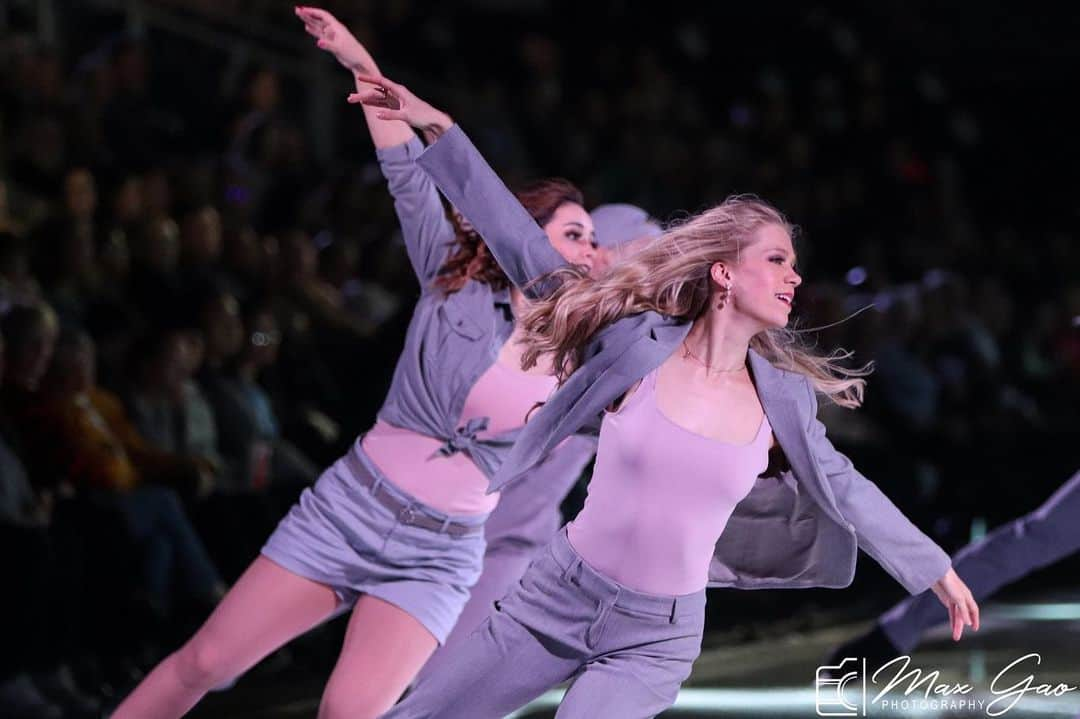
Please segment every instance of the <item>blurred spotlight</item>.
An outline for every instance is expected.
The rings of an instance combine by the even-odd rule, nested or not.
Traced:
[[[730,108],[730,116],[732,124],[737,127],[745,127],[751,124],[752,120],[752,114],[749,108],[742,104],[736,104]]]
[[[948,271],[938,268],[934,268],[929,270],[924,274],[922,282],[925,287],[929,289],[934,289],[942,286],[948,281],[950,274]]]
[[[845,275],[845,281],[852,286],[861,286],[866,280],[868,275],[866,269],[860,266],[856,266],[847,271]]]

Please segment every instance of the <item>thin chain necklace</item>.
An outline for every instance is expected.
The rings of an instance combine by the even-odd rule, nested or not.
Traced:
[[[732,373],[741,371],[746,369],[745,364],[733,369],[715,369],[705,362],[693,354],[685,340],[682,342],[684,350],[684,358],[688,357],[696,362],[706,368],[707,372],[710,371],[717,373]]]

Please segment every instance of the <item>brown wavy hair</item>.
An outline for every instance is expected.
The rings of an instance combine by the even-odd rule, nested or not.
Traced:
[[[450,256],[439,272],[434,284],[448,294],[458,291],[470,280],[486,283],[497,291],[509,286],[510,282],[481,238],[475,230],[463,228],[455,212],[450,212],[450,218],[455,230],[455,238]],[[532,182],[515,192],[517,198],[541,228],[547,224],[561,205],[568,203],[584,206],[584,195],[573,183],[561,178],[550,178]]]
[[[620,260],[597,279],[571,266],[552,273],[559,286],[549,297],[532,302],[521,321],[525,330],[522,368],[533,367],[541,355],[550,355],[556,375],[563,381],[581,365],[585,347],[597,332],[624,317],[648,311],[693,321],[706,311],[711,294],[710,269],[715,262],[738,264],[742,247],[747,246],[755,231],[765,225],[779,225],[794,237],[795,229],[779,211],[754,196],[733,196],[718,205],[671,228],[637,252]],[[871,371],[871,365],[851,369],[843,364],[852,354],[839,349],[827,355],[816,354],[802,343],[798,334],[785,328],[763,330],[752,338],[749,345],[775,366],[804,375],[822,393],[841,406],[853,408],[861,404],[866,375]]]

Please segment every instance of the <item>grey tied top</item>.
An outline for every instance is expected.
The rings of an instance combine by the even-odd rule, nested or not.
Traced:
[[[749,588],[844,587],[853,580],[858,547],[864,550],[912,594],[920,594],[945,574],[951,563],[946,553],[911,523],[825,436],[825,428],[817,418],[817,398],[807,377],[774,367],[767,359],[750,350],[749,364],[760,400],[791,469],[758,478],[748,496],[738,504],[716,546],[709,573],[710,586]],[[677,350],[691,327],[688,320],[646,312],[623,318],[598,332],[585,349],[585,361],[530,418],[493,480],[490,492],[524,476],[550,449],[572,433],[598,427],[603,410]],[[528,214],[502,183],[459,127],[453,126],[417,160],[447,198],[470,220],[507,274],[519,284],[560,267],[563,261]]]
[[[478,439],[477,433],[487,428],[487,417],[461,418],[466,398],[481,375],[495,363],[499,351],[514,330],[508,290],[494,291],[485,283],[470,281],[460,290],[449,295],[432,285],[448,256],[455,234],[432,180],[415,164],[424,147],[416,137],[403,144],[377,150],[377,157],[393,198],[408,256],[423,290],[410,320],[403,350],[396,365],[389,392],[377,416],[387,423],[445,441],[439,452],[446,456],[465,451],[490,480],[521,430],[517,429]],[[582,455],[582,463],[594,451],[595,441],[581,438],[558,450]],[[544,236],[534,220],[531,225]]]

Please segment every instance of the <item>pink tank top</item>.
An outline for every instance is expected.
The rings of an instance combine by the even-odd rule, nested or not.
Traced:
[[[652,594],[671,595],[693,593],[705,587],[715,546],[736,504],[750,492],[756,478],[766,469],[771,432],[768,420],[764,417],[754,439],[747,445],[728,444],[688,431],[665,416],[656,403],[656,370],[652,372],[617,413],[608,413],[602,421],[597,459],[584,508],[568,527],[569,542],[589,565],[627,588]]]
[[[491,512],[498,503],[499,493],[487,495],[489,480],[464,451],[445,456],[438,453],[444,441],[379,421],[363,438],[362,447],[367,455],[395,486],[435,509],[451,515],[476,515]],[[465,401],[459,425],[475,418],[488,417],[487,428],[477,433],[478,438],[490,437],[523,426],[528,412],[539,402],[545,401],[557,383],[554,376],[530,374],[497,361],[475,383]]]

